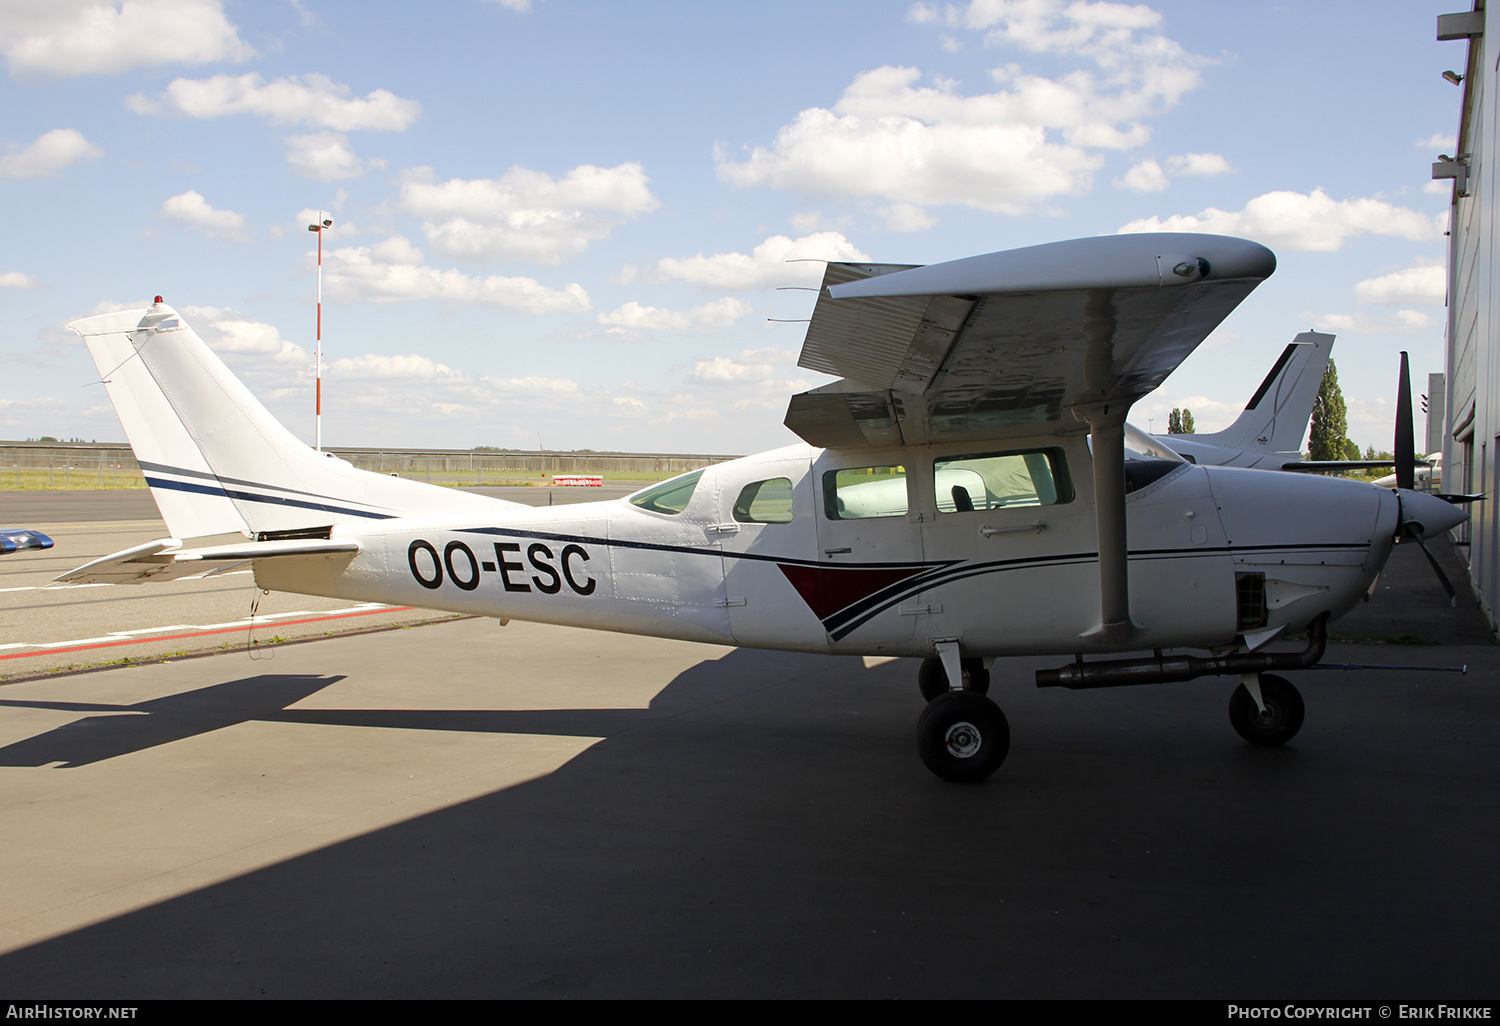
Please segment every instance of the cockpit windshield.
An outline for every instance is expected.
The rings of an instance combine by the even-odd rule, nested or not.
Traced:
[[[1177,453],[1127,422],[1124,428],[1125,460],[1166,460],[1176,463],[1187,462]]]
[[[629,502],[644,509],[661,514],[672,515],[680,514],[687,506],[704,471],[700,470],[672,478],[627,497]]]

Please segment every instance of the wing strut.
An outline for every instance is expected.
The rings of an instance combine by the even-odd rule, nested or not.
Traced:
[[[1124,455],[1124,427],[1129,404],[1116,402],[1098,404],[1075,409],[1075,415],[1089,424],[1092,444],[1096,523],[1098,537],[1101,613],[1100,623],[1082,635],[1083,639],[1109,646],[1125,643],[1142,632],[1131,618],[1129,606],[1128,557]]]

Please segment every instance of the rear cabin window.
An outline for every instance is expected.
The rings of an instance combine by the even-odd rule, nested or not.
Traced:
[[[790,479],[782,477],[747,484],[741,491],[733,506],[733,519],[741,523],[764,523],[777,524],[790,523],[793,518],[793,488]]]
[[[823,477],[825,513],[830,520],[843,520],[904,516],[909,508],[905,466],[896,465],[844,469],[826,472]]]
[[[703,471],[699,470],[673,478],[639,492],[629,497],[627,501],[641,508],[654,512],[669,515],[676,515],[681,513],[689,503]]]
[[[1041,450],[1001,452],[958,456],[936,460],[934,464],[934,480],[937,508],[941,513],[960,513],[1020,506],[1054,505],[1072,501],[1074,496],[1063,452],[1057,447]]]

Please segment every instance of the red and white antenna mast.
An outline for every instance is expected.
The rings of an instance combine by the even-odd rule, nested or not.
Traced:
[[[315,373],[316,390],[315,397],[315,449],[321,452],[321,381],[322,359],[321,339],[322,251],[322,233],[333,225],[333,220],[324,218],[323,211],[318,211],[318,221],[308,226],[308,230],[317,234],[318,240],[317,271],[317,295]]]

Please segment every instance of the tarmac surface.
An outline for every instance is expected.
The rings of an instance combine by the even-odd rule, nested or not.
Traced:
[[[1226,722],[1231,679],[1084,692],[1034,688],[1032,672],[1062,659],[997,662],[992,694],[1009,715],[1014,745],[1005,766],[984,785],[944,785],[915,755],[916,662],[787,655],[473,618],[226,654],[32,680],[0,687],[0,988],[25,998],[326,997],[939,997],[1494,1000],[1500,882],[1500,651],[1469,597],[1451,609],[1416,546],[1399,547],[1371,603],[1332,626],[1334,638],[1438,644],[1332,643],[1325,663],[1468,667],[1469,672],[1377,670],[1290,673],[1309,706],[1303,732],[1281,750],[1244,745]],[[1456,584],[1465,585],[1451,549],[1441,549]]]

